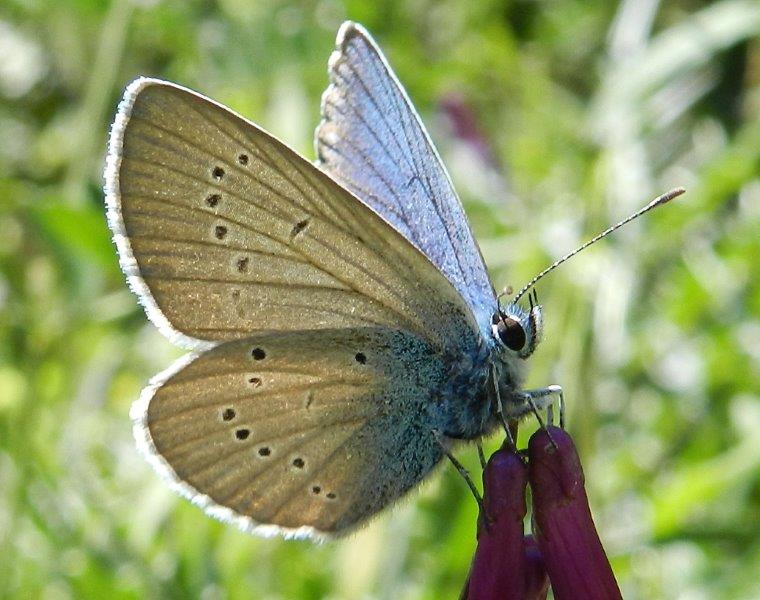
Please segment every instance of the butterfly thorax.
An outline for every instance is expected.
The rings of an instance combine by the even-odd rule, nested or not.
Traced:
[[[435,414],[440,430],[448,437],[458,439],[474,439],[489,434],[499,425],[496,414],[497,403],[494,388],[494,373],[499,384],[500,393],[508,398],[520,387],[522,380],[521,361],[510,355],[497,344],[482,340],[470,353],[444,357],[448,374],[446,378],[448,383],[442,392]]]
[[[487,435],[499,425],[498,408],[500,403],[506,418],[519,418],[526,413],[525,395],[522,391],[525,374],[526,360],[532,353],[542,336],[542,319],[541,308],[535,299],[527,311],[514,303],[499,309],[492,317],[492,331],[481,333],[477,342],[461,340],[461,347],[472,348],[469,352],[444,359],[447,370],[449,383],[441,396],[442,410],[436,415],[441,422],[440,430],[450,437],[460,439],[473,439]]]

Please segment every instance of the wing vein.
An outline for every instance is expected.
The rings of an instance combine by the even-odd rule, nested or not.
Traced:
[[[435,155],[425,135],[421,124],[408,104],[402,93],[387,73],[378,73],[378,69],[385,70],[385,66],[379,61],[372,60],[370,64],[376,75],[377,79],[384,90],[386,97],[390,99],[394,106],[400,122],[402,131],[408,148],[416,150],[408,152],[413,166],[413,172],[427,193],[439,221],[453,251],[460,273],[469,285],[471,275],[462,265],[460,254],[461,248],[456,244],[442,215],[440,205],[428,176],[418,161],[424,150],[433,155]],[[398,103],[404,102],[406,110],[402,110]],[[424,174],[424,181],[419,175]],[[447,187],[450,182],[446,181]],[[452,195],[456,194],[451,190]],[[409,132],[411,128],[411,138]]]
[[[385,289],[391,296],[395,296],[401,304],[405,304],[400,294],[382,279],[376,276],[359,262],[351,259],[348,255],[342,253],[334,246],[311,236],[313,241],[321,246],[329,249],[345,263],[360,271],[381,288]],[[302,250],[295,246],[287,246],[302,256],[317,268],[328,274],[359,294],[379,303],[396,314],[403,319],[408,321],[402,312],[378,298],[374,298],[361,291],[349,281],[331,272],[324,269],[309,259],[308,255],[304,254]],[[198,181],[205,181],[200,178],[164,163],[159,163],[163,167]],[[245,199],[218,185],[218,188],[245,203]],[[156,162],[131,156],[131,160],[141,161],[152,165]],[[371,250],[375,256],[381,256],[378,252],[365,242],[364,246],[367,250]]]
[[[276,172],[287,181],[300,193],[302,198],[309,201],[311,207],[326,220],[335,220],[336,215],[333,215],[333,219],[329,219],[326,214],[322,213],[317,204],[284,170],[279,167],[274,159],[270,156],[266,150],[263,150],[258,141],[254,136],[244,131],[242,140],[228,131],[226,126],[227,121],[218,119],[213,110],[209,112],[213,113],[210,118],[217,126],[220,131],[229,139],[248,149],[255,149],[257,157],[263,163]],[[184,102],[188,108],[203,118],[207,118],[207,116],[189,102]],[[239,167],[232,161],[231,165],[239,171],[253,177],[252,172],[248,169]],[[315,188],[299,169],[299,173],[316,194]],[[290,164],[298,168],[295,161],[291,161]],[[261,132],[254,126],[256,133]],[[247,126],[253,124],[246,122]],[[278,152],[279,157],[283,155]]]

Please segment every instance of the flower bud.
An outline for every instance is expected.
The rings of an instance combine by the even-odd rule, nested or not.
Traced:
[[[562,429],[550,425],[546,430],[538,430],[529,440],[529,476],[533,500],[533,532],[550,579],[555,599],[560,600],[583,598],[587,600],[610,600],[622,597],[593,522],[584,485],[584,476],[578,455],[570,436]]]
[[[525,596],[527,600],[546,600],[549,588],[549,580],[540,551],[535,539],[532,535],[526,535],[523,543],[526,565],[525,569],[526,579],[526,594]]]
[[[479,524],[478,543],[470,573],[466,597],[470,600],[510,599],[521,600],[525,598],[525,572],[526,562],[523,544],[523,522],[527,511],[525,497],[527,482],[527,468],[519,454],[503,447],[492,455],[483,473],[484,491],[483,505],[484,511]]]

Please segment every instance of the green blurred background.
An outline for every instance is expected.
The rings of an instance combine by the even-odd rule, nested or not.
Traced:
[[[626,598],[759,598],[760,586],[760,3],[751,1],[633,0],[302,1],[0,0],[0,596],[12,598],[456,598],[475,545],[476,506],[454,469],[442,468],[417,494],[348,539],[323,545],[253,538],[210,519],[164,486],[134,450],[127,410],[148,378],[180,354],[149,325],[122,278],[104,219],[101,174],[108,127],[124,85],[139,74],[174,80],[230,105],[313,159],[311,139],[337,26],[347,17],[364,23],[377,38],[423,116],[463,199],[497,287],[521,284],[561,253],[670,187],[684,185],[690,192],[568,263],[538,286],[546,317],[546,339],[533,358],[529,387],[561,382],[569,405],[568,424],[582,454],[594,516]],[[478,474],[475,450],[463,447],[459,457]]]

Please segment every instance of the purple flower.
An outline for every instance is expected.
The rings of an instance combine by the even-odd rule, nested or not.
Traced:
[[[477,547],[463,596],[469,600],[546,600],[550,580],[555,599],[617,600],[622,598],[592,519],[584,486],[584,477],[579,458],[571,438],[564,430],[553,426],[536,432],[529,441],[527,466],[520,454],[504,447],[492,455],[484,471],[484,512],[479,522]],[[526,512],[525,492],[528,482],[531,486],[533,502],[533,536],[523,536],[523,522]]]
[[[528,600],[546,600],[550,584],[549,580],[540,550],[535,539],[532,535],[526,535],[523,540],[523,547],[526,565],[525,576],[526,574],[525,597]]]
[[[621,594],[593,522],[584,485],[585,480],[579,458],[571,438],[564,430],[552,426],[534,433],[529,442],[529,477],[533,499],[533,532],[550,580],[555,599],[560,600],[583,598],[589,600],[622,599]]]
[[[453,136],[462,141],[470,148],[488,165],[493,167],[497,164],[487,139],[483,134],[477,122],[477,116],[465,99],[461,94],[453,93],[444,97],[440,102],[440,106],[451,127]]]
[[[480,517],[478,531],[478,544],[472,564],[465,597],[471,600],[485,600],[510,598],[519,599],[526,598],[527,573],[529,564],[524,546],[523,522],[527,511],[525,498],[528,476],[528,469],[523,459],[517,452],[504,447],[492,455],[483,473],[484,490],[483,513]],[[529,565],[535,571],[535,562]]]

